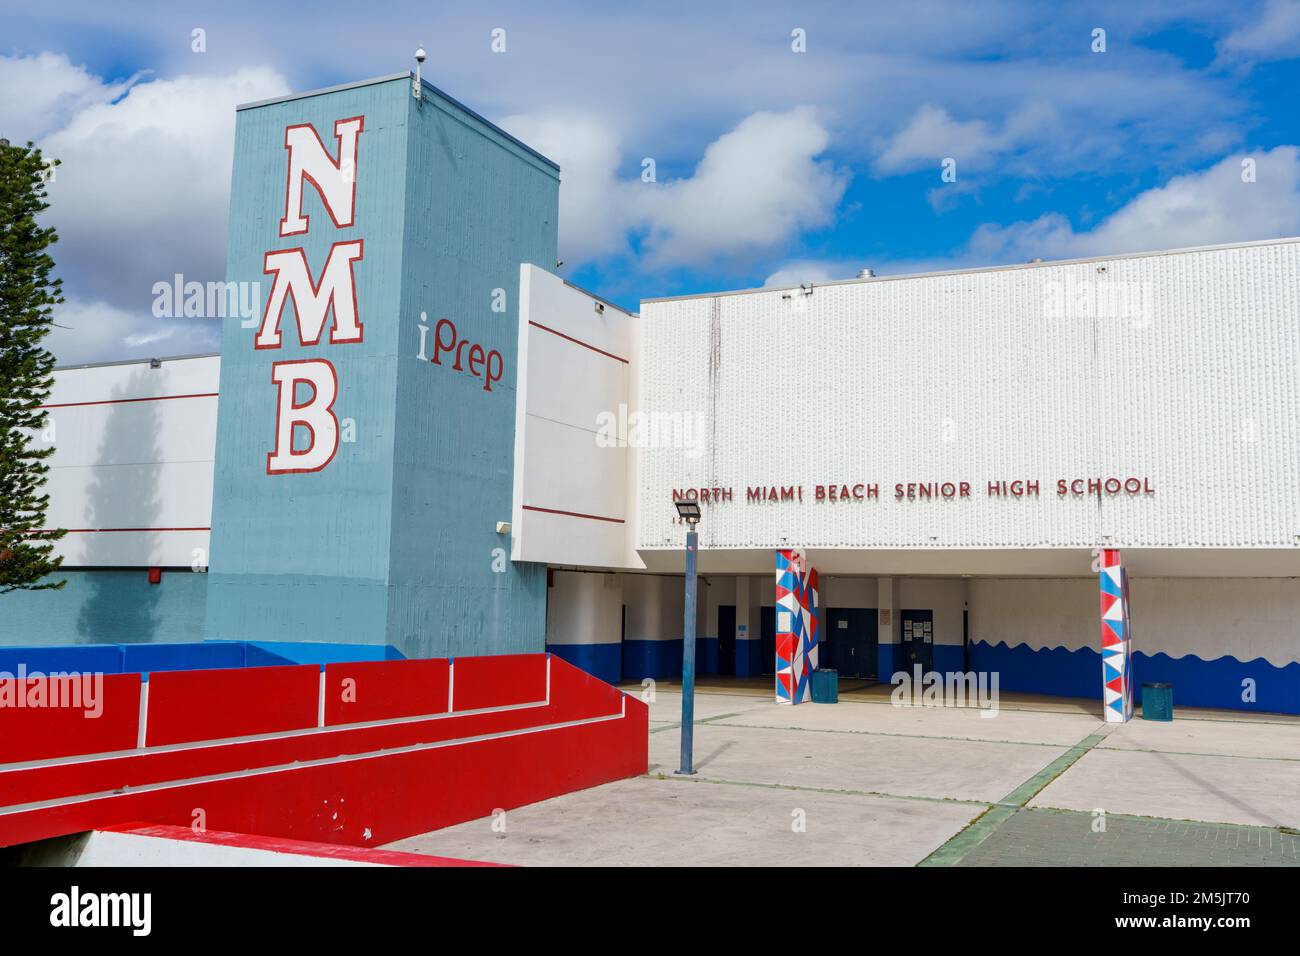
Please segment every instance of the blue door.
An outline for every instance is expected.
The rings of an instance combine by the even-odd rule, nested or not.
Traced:
[[[920,664],[923,672],[930,672],[933,668],[933,610],[915,610],[903,609],[900,613],[902,629],[900,647],[902,655],[901,668],[911,675],[915,665]]]
[[[775,606],[765,606],[760,608],[760,649],[761,659],[759,663],[759,673],[763,675],[775,675]]]
[[[736,673],[736,607],[732,605],[720,605],[718,609],[718,674],[730,676]]]
[[[876,613],[875,609],[849,608],[830,608],[825,611],[825,624],[821,632],[818,663],[820,668],[835,668],[840,678],[871,679],[876,677],[878,639],[875,625]]]

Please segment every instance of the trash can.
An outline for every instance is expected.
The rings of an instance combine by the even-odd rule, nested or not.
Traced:
[[[813,672],[811,681],[812,699],[813,703],[838,703],[838,672],[833,669],[818,669]]]
[[[1142,715],[1145,720],[1169,721],[1173,720],[1173,685],[1169,683],[1142,683]]]

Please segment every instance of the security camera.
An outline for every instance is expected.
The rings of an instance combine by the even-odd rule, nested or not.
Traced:
[[[422,46],[415,51],[415,58],[418,64],[422,64],[426,58],[426,52]]]

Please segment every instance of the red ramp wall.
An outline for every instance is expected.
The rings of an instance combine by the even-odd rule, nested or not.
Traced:
[[[107,675],[97,718],[72,709],[0,708],[0,846],[134,822],[189,826],[198,820],[206,829],[361,846],[376,845],[647,771],[648,713],[646,705],[549,654],[432,660],[409,660],[156,673],[143,683],[140,675]]]

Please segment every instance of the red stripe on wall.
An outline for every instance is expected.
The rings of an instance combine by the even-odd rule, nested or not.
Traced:
[[[615,523],[625,523],[624,519],[587,514],[528,505],[523,505],[523,510],[538,512],[571,517]]]
[[[628,360],[549,327],[530,320],[529,325],[550,333],[568,341],[608,357],[625,364],[629,364]]]
[[[94,529],[84,528],[62,529],[68,533],[100,533],[123,532],[209,532],[211,527],[158,527],[152,528],[141,527],[137,528],[102,528]],[[49,533],[60,529],[44,529],[28,533],[34,534]]]
[[[79,402],[57,403],[38,406],[38,408],[48,409],[66,407],[73,407],[130,403],[197,398],[214,398],[219,396],[217,392],[211,393],[200,393],[177,395],[147,397]]]

